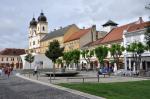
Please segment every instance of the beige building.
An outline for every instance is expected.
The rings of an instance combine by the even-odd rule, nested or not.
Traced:
[[[7,48],[1,51],[0,52],[0,67],[11,66],[15,68],[16,69],[22,69],[22,61],[20,55],[25,54],[25,50],[23,49],[17,49],[11,48]]]
[[[70,25],[66,27],[62,28],[63,27],[59,28],[61,29],[55,30],[47,34],[40,42],[41,44],[40,49],[40,53],[45,53],[45,52],[48,48],[49,43],[53,41],[54,40],[58,40],[60,44],[61,47],[64,47],[64,42],[65,36],[67,39],[67,36],[79,30],[79,29],[76,25],[72,24],[73,25]]]
[[[30,20],[29,29],[29,35],[28,33],[29,41],[29,52],[34,53],[44,54],[48,47],[49,43],[53,41],[54,40],[58,40],[61,46],[63,47],[64,45],[64,40],[68,38],[71,34],[78,31],[79,29],[75,24],[69,25],[63,28],[64,27],[61,27],[58,29],[57,30],[55,29],[49,33],[48,30],[48,26],[47,17],[43,14],[45,13],[41,12],[37,20],[33,17],[31,21]]]
[[[96,30],[96,25],[94,25],[90,28],[86,29],[80,29],[79,31],[75,32],[71,35],[70,36],[69,38],[64,41],[65,45],[64,43],[65,47],[65,51],[70,51],[76,49],[82,49],[83,46],[94,41],[96,41],[96,40],[98,37],[97,33],[98,33]]]

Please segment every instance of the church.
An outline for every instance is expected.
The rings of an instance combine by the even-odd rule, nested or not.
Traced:
[[[37,22],[36,19],[35,20],[34,16],[30,22],[29,31],[29,36],[28,34],[29,40],[29,51],[32,52],[36,53],[40,53],[40,41],[45,35],[46,37],[46,35],[48,32],[48,24],[47,19],[43,12],[41,12],[39,17],[38,18]]]

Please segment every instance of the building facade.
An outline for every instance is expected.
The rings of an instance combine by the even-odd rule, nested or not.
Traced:
[[[30,21],[29,32],[29,36],[28,34],[29,38],[29,51],[32,52],[36,53],[40,53],[41,42],[40,44],[40,42],[43,37],[48,33],[48,25],[47,18],[45,17],[43,12],[42,11],[39,17],[38,16],[38,21],[35,21],[37,20],[33,17],[34,18]]]
[[[23,65],[22,66],[22,61],[20,56],[21,54],[25,54],[25,50],[23,49],[17,49],[11,48],[7,48],[3,50],[0,52],[0,67],[10,66],[15,68],[13,69],[22,69]]]
[[[124,31],[123,39],[124,43],[124,47],[126,47],[132,43],[135,42],[141,42],[145,45],[146,44],[145,35],[144,35],[146,31],[146,27],[149,26],[150,26],[150,22],[145,22],[141,21],[143,22],[138,23],[135,25],[128,28],[128,30]],[[143,73],[145,73],[150,71],[150,52],[145,50],[145,52],[140,56],[142,57],[141,60],[140,67],[137,67],[137,69],[141,71],[141,70],[146,72]],[[134,61],[132,57],[132,53],[126,52],[124,57],[125,59],[125,69],[128,70],[133,70],[134,66]]]

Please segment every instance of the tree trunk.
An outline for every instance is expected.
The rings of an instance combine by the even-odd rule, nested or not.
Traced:
[[[29,73],[29,77],[30,79],[30,74],[31,68],[31,64],[30,62],[30,68]]]
[[[53,76],[55,80],[55,61],[53,64]]]

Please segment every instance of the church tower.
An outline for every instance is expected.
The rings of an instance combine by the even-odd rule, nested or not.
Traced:
[[[33,18],[30,22],[29,31],[29,51],[35,53],[39,53],[40,51],[40,41],[48,32],[48,24],[46,16],[45,17],[43,12],[41,12],[39,18],[38,16],[38,20],[37,22],[33,16]]]

